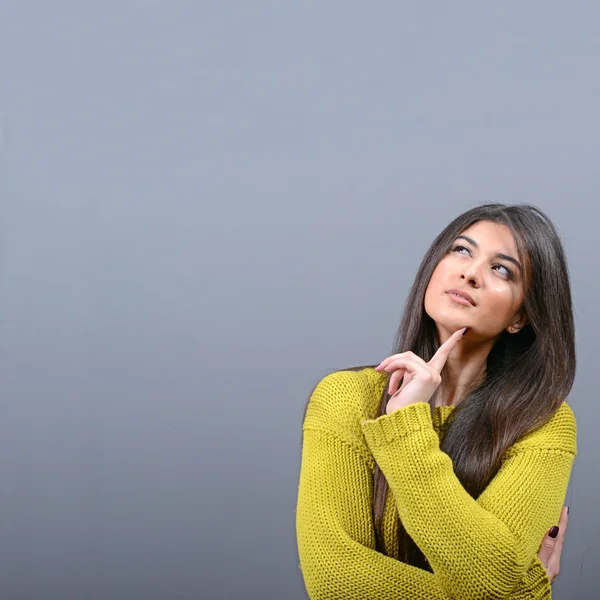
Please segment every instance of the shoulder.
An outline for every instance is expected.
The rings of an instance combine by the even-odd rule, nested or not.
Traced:
[[[559,407],[547,422],[519,439],[509,450],[509,452],[519,451],[531,449],[543,449],[561,451],[577,456],[577,423],[573,410],[564,400]]]
[[[385,381],[386,373],[382,374],[376,371],[371,366],[357,371],[349,370],[336,371],[325,376],[321,379],[312,391],[307,408],[303,429],[317,429],[341,434],[362,440],[361,422],[364,418],[371,419],[376,417],[379,404]]]

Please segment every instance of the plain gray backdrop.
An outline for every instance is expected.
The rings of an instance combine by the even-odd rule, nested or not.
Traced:
[[[378,362],[390,353],[406,295],[426,248],[457,214],[481,202],[534,203],[543,209],[561,232],[571,273],[576,320],[578,372],[569,400],[578,420],[579,449],[567,497],[572,512],[554,598],[597,599],[600,540],[598,455],[598,345],[600,141],[600,5],[596,2],[271,2],[267,1],[0,1],[0,349],[0,595],[3,600],[306,599],[296,548],[295,519],[303,411],[310,390],[327,372],[353,365]]]

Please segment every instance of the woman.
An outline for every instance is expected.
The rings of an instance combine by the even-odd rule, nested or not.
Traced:
[[[574,325],[568,272],[560,239],[550,220],[536,206],[487,204],[469,210],[452,221],[437,237],[424,257],[406,302],[393,353],[379,364],[336,371],[323,378],[310,395],[303,426],[303,443],[296,527],[301,570],[311,599],[384,600],[389,598],[434,599],[550,598],[569,512],[562,508],[577,447],[575,416],[565,401],[575,376]]]

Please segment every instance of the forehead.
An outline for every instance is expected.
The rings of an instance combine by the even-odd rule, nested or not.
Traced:
[[[479,221],[461,232],[461,235],[465,235],[471,238],[478,243],[480,249],[493,251],[515,256],[517,255],[517,248],[511,230],[505,225],[496,223],[489,221]]]

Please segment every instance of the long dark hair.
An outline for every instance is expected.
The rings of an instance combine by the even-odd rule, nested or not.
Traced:
[[[441,448],[452,460],[454,472],[467,492],[476,500],[497,472],[504,452],[522,436],[547,422],[565,399],[572,388],[576,367],[573,310],[568,270],[560,237],[553,224],[539,208],[530,204],[509,205],[492,203],[477,206],[456,217],[436,238],[422,260],[406,302],[391,354],[412,351],[428,362],[440,345],[435,323],[424,310],[424,296],[433,272],[440,261],[449,251],[457,236],[476,222],[484,220],[507,226],[513,234],[520,262],[524,267],[524,307],[529,323],[516,334],[502,333],[488,355],[485,378],[480,384],[470,389],[448,417],[441,435]],[[378,550],[415,566],[432,571],[425,557],[404,528],[397,514],[396,550],[384,552],[383,517],[388,495],[388,484],[377,464],[374,473],[373,516]],[[389,396],[387,383],[383,388],[377,416],[384,415]],[[376,366],[364,365],[340,370],[355,371]],[[429,401],[433,417],[437,391]]]

